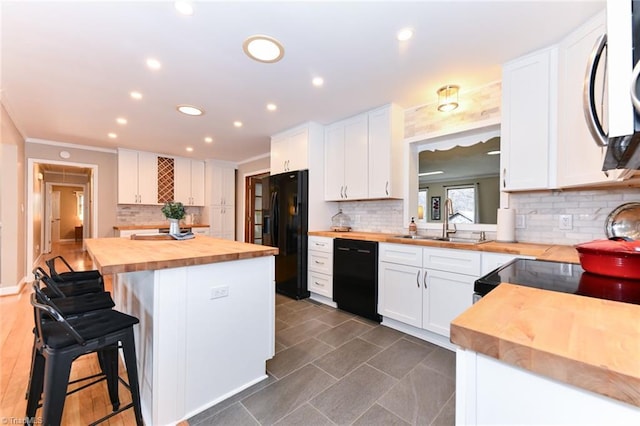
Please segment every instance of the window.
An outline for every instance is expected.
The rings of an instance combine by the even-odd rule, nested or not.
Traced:
[[[83,192],[77,192],[75,193],[76,197],[76,214],[81,222],[83,221],[84,203],[84,196]]]
[[[427,204],[427,197],[428,189],[421,189],[418,193],[418,215],[417,220],[421,222],[427,222],[427,211],[428,213]]]
[[[473,185],[463,186],[447,187],[447,198],[451,199],[453,212],[449,218],[450,223],[477,223],[476,213],[477,215],[476,200],[476,187]]]

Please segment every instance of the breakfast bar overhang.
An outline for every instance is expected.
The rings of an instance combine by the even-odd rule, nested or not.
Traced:
[[[199,235],[189,240],[136,240],[120,238],[86,239],[86,247],[96,266],[104,275],[113,274],[113,296],[118,310],[139,317],[140,323],[136,330],[136,348],[143,415],[146,424],[160,425],[175,424],[266,378],[266,361],[274,356],[275,334],[275,279],[274,257],[278,252],[275,248],[219,239]]]

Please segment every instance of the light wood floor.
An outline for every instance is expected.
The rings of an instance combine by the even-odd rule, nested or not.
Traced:
[[[26,411],[26,402],[25,395],[29,375],[33,337],[33,311],[29,302],[30,292],[30,285],[26,285],[20,294],[0,297],[0,424],[19,424],[11,419],[24,418]],[[105,381],[66,397],[62,425],[87,425],[111,412],[112,408],[109,400]],[[62,243],[53,246],[53,252],[45,257],[46,259],[59,254],[65,257],[75,270],[93,269],[91,259],[81,248],[82,243]],[[94,354],[81,357],[74,362],[71,374],[71,380],[98,373],[99,369]],[[135,425],[133,410],[129,409],[101,424],[108,425]],[[129,391],[120,385],[120,399],[122,407],[131,401]],[[104,277],[107,290],[111,288],[110,277]],[[126,378],[126,373],[120,360],[121,377]],[[40,415],[39,409],[35,417]]]

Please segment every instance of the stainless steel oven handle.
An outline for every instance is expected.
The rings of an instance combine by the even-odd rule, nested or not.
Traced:
[[[594,91],[597,66],[600,60],[603,51],[607,43],[607,34],[605,33],[598,38],[592,51],[589,57],[583,85],[583,107],[586,123],[589,130],[596,143],[599,147],[606,147],[608,144],[608,137],[598,119],[595,106]]]

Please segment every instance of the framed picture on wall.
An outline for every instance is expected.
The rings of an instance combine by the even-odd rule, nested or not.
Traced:
[[[439,196],[432,196],[431,199],[431,220],[440,220],[441,218],[441,197]]]

